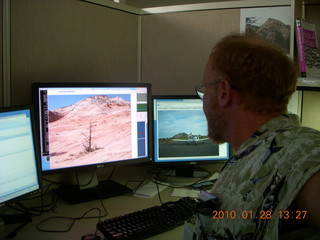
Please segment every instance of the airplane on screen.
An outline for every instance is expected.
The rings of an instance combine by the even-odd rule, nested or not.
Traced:
[[[172,139],[172,141],[183,142],[187,144],[194,144],[203,143],[207,140],[209,140],[209,138],[200,138],[199,135],[193,135],[191,132],[188,136],[188,139]]]

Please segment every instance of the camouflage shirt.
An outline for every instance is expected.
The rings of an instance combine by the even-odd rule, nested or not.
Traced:
[[[201,235],[205,232],[208,239],[278,239],[279,227],[284,218],[284,214],[292,214],[290,218],[299,213],[293,212],[284,212],[290,205],[309,178],[320,169],[320,132],[309,128],[299,126],[298,119],[295,115],[285,114],[271,120],[259,128],[257,132],[243,143],[239,150],[235,152],[220,174],[219,178],[212,188],[211,193],[219,198],[219,211],[214,213],[211,217],[198,216],[191,225],[198,239],[205,239]],[[304,215],[305,211],[300,213]]]

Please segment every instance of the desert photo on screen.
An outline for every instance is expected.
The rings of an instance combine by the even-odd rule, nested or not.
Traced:
[[[107,162],[117,159],[128,159],[132,156],[131,145],[131,115],[130,94],[113,96],[108,95],[78,96],[48,96],[48,102],[53,104],[49,109],[49,134],[50,168],[63,168],[65,167]]]

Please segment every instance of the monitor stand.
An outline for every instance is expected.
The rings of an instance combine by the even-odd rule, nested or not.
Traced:
[[[27,213],[20,213],[18,214],[6,214],[0,215],[0,222],[4,222],[2,223],[6,224],[25,223],[27,223],[32,222],[31,215]]]
[[[94,172],[86,170],[77,171],[76,176],[77,174],[78,185],[73,185],[61,186],[58,191],[61,197],[65,201],[70,204],[75,204],[90,201],[102,199],[132,193],[132,189],[129,188],[115,181],[111,180],[101,181],[99,183],[95,170]]]
[[[157,179],[156,180],[173,185],[180,186],[189,186],[202,179],[208,177],[208,172],[204,171],[199,171],[194,168],[194,165],[178,165],[174,167],[172,171],[165,172],[157,175]]]

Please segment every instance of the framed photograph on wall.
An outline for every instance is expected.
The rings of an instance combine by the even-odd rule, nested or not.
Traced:
[[[272,43],[277,44],[286,50],[287,54],[290,54],[290,30],[291,10],[290,6],[280,6],[278,7],[271,7],[251,8],[247,8],[241,9],[240,20],[240,32],[244,32],[257,35]]]

